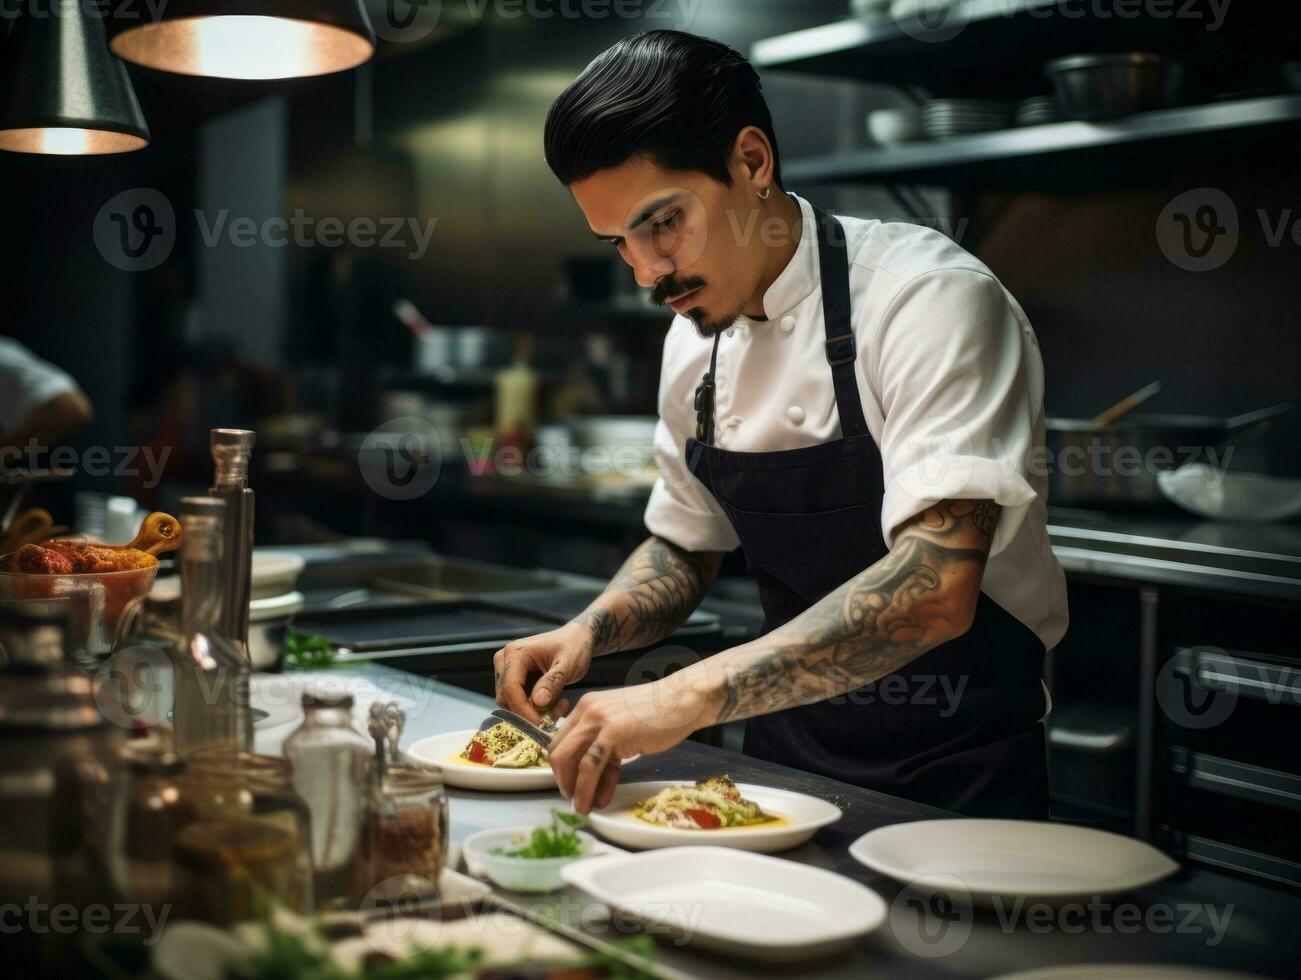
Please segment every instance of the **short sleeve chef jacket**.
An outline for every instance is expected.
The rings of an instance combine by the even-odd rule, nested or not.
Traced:
[[[1051,650],[1068,626],[1065,578],[1047,539],[1042,360],[1035,335],[1021,307],[982,263],[940,233],[914,225],[838,216],[848,239],[853,328],[857,347],[856,374],[867,424],[883,460],[885,492],[880,523],[888,545],[900,523],[943,499],[991,499],[1003,508],[981,587],[986,594],[1038,635]],[[825,342],[813,213],[808,202],[796,197],[803,213],[801,239],[794,257],[762,297],[766,319],[740,317],[721,339],[716,367],[715,444],[738,453],[788,450],[825,443],[841,436]],[[683,446],[695,430],[694,392],[709,364],[711,345],[685,317],[676,317],[664,344],[655,453],[660,472],[644,516],[650,532],[692,551],[731,551],[740,543],[720,506],[686,469]]]

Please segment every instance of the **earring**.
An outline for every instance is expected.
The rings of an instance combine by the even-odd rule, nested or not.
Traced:
[[[758,193],[758,197],[762,200],[767,200],[771,193],[771,187],[769,187]]]

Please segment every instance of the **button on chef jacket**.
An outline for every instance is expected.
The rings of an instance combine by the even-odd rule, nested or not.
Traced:
[[[1019,304],[980,261],[938,232],[914,225],[840,216],[849,249],[852,322],[857,352],[855,372],[867,425],[884,463],[881,529],[888,546],[901,523],[944,499],[991,499],[1002,507],[981,590],[1036,634],[1049,650],[1062,638],[1068,623],[1065,577],[1047,538],[1042,359],[1034,332]],[[800,241],[792,260],[763,295],[764,320],[741,316],[720,340],[715,371],[715,445],[737,453],[789,450],[822,444],[842,437],[830,368],[826,359],[814,216],[808,201],[796,197],[803,215]],[[709,367],[712,340],[700,337],[690,319],[677,316],[664,342],[655,455],[660,471],[644,516],[649,531],[689,551],[732,551],[740,542],[717,500],[688,472],[683,448],[696,429],[694,390]]]

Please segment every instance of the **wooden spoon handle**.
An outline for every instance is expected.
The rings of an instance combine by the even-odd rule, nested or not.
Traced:
[[[143,551],[155,555],[178,548],[183,541],[183,528],[179,521],[170,515],[162,512],[154,512],[146,517],[136,537],[126,547]]]

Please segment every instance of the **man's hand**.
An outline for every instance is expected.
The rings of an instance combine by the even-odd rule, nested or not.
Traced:
[[[582,813],[608,805],[619,780],[621,760],[635,755],[657,753],[676,745],[699,728],[709,724],[717,711],[717,703],[710,703],[705,690],[685,669],[655,682],[584,694],[551,744],[548,757],[562,794],[571,800],[575,811]]]
[[[583,678],[590,668],[593,649],[593,635],[590,629],[580,624],[571,623],[552,631],[513,641],[497,652],[494,657],[494,673],[497,702],[537,725],[544,712],[559,718],[567,713],[570,704],[560,697],[566,686]]]

